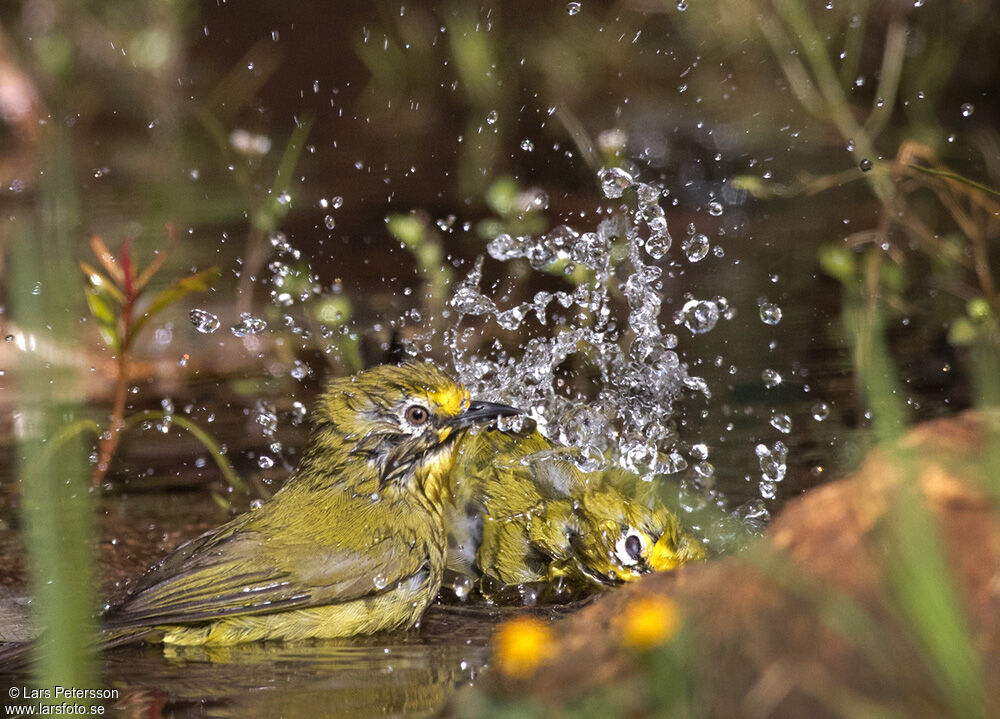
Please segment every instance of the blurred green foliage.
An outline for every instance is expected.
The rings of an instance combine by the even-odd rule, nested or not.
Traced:
[[[61,428],[73,425],[81,415],[82,399],[72,365],[51,366],[29,361],[21,361],[18,410],[27,425],[18,442],[18,471],[32,593],[32,618],[36,635],[45,636],[38,648],[33,678],[36,687],[93,686],[92,616],[97,603],[93,591],[93,564],[90,549],[93,538],[93,514],[86,481],[86,455],[79,437],[60,437]],[[20,216],[15,224],[11,254],[10,295],[14,310],[29,343],[50,343],[76,334],[82,296],[73,290],[79,286],[72,259],[72,249],[80,220],[79,198],[72,180],[70,151],[62,130],[55,128],[46,132],[45,170],[37,212]]]

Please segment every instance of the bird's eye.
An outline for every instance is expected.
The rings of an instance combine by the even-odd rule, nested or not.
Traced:
[[[636,564],[641,560],[646,541],[642,534],[630,527],[616,542],[616,557],[622,566],[632,566]]]
[[[427,422],[429,418],[429,412],[424,406],[414,404],[408,407],[405,411],[405,418],[412,426],[420,426]]]
[[[631,535],[626,538],[625,545],[626,550],[630,557],[636,560],[640,559],[641,555],[642,544],[640,538],[636,535]]]

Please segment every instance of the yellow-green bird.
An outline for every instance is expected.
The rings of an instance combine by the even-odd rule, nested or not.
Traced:
[[[469,426],[519,411],[508,406],[471,401],[467,390],[432,365],[381,366],[347,378],[332,381],[312,415],[313,429],[301,463],[284,488],[262,505],[189,542],[151,569],[126,595],[108,605],[102,617],[102,639],[105,647],[140,637],[173,645],[229,645],[247,641],[342,637],[410,627],[416,623],[438,592],[445,564],[446,538],[443,514],[456,441]]]
[[[532,427],[518,434],[492,429],[466,435],[461,442],[450,482],[454,505],[449,515],[449,569],[468,575],[480,575],[480,588],[488,592],[521,585],[539,585],[571,597],[633,580],[647,572],[670,570],[685,562],[704,558],[706,553],[701,541],[683,530],[676,516],[666,509],[651,490],[642,491],[636,477],[621,469],[585,473]]]

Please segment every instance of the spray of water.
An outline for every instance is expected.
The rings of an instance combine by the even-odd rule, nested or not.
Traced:
[[[592,231],[582,231],[563,225],[539,237],[499,235],[486,247],[489,257],[501,263],[523,258],[535,271],[547,271],[560,262],[572,269],[584,267],[583,279],[573,291],[539,292],[529,301],[507,307],[481,291],[484,257],[480,257],[466,277],[455,286],[450,303],[460,320],[445,336],[456,374],[475,393],[523,406],[548,438],[577,449],[576,460],[588,472],[612,461],[645,478],[678,472],[687,468],[687,458],[677,449],[674,402],[685,392],[710,393],[704,379],[690,374],[676,352],[678,338],[661,321],[663,286],[662,269],[657,263],[670,251],[672,240],[661,204],[662,188],[637,181],[621,168],[603,170],[600,177],[605,196],[614,200],[634,188],[636,202],[623,204]],[[723,311],[714,301],[690,300],[673,320],[695,334],[711,330]],[[513,349],[496,342],[482,350],[477,336],[490,321],[503,330],[517,330],[533,317],[539,326]],[[579,377],[592,378],[592,392],[580,389]],[[463,326],[466,317],[477,318],[478,328]]]

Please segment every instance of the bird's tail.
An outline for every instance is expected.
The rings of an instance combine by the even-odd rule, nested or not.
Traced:
[[[16,673],[28,667],[32,659],[34,645],[30,642],[10,642],[0,645],[0,675],[14,673]]]
[[[0,644],[0,675],[20,673],[29,668],[34,660],[39,645],[45,642],[47,638],[43,637],[33,642],[9,642]],[[146,636],[151,633],[151,629],[141,628],[109,631],[102,630],[95,645],[96,651],[101,651],[122,645],[142,640]]]

